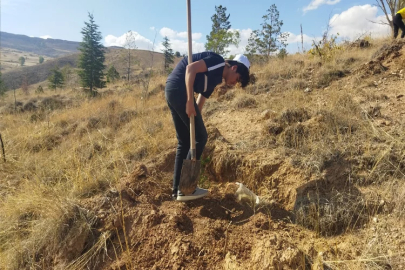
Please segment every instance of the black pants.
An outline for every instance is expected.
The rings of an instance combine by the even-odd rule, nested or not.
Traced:
[[[178,141],[178,143],[175,161],[173,183],[173,190],[177,190],[179,185],[183,160],[192,158],[189,152],[190,146],[190,121],[186,111],[187,93],[184,86],[179,86],[176,84],[171,82],[167,82],[165,92],[166,99],[172,115]],[[196,150],[196,157],[199,161],[207,141],[207,133],[201,114],[195,101],[194,102],[195,108],[197,115],[195,118]]]
[[[393,17],[394,34],[394,38],[397,38],[399,29],[399,27],[402,31],[401,38],[404,38],[405,34],[405,25],[400,14],[396,14],[394,18]]]

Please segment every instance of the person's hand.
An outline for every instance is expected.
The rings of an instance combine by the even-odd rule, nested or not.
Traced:
[[[193,115],[194,116],[196,116],[196,113],[194,105],[194,101],[192,100],[188,101],[187,100],[186,107],[186,113],[188,116],[189,117]]]

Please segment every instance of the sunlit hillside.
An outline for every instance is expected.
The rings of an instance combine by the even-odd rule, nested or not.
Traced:
[[[9,91],[0,104],[0,131],[5,154],[0,161],[0,269],[405,269],[405,263],[405,181],[404,59],[405,42],[388,40],[370,40],[370,47],[359,47],[357,43],[343,45],[324,59],[310,53],[289,55],[283,59],[274,56],[267,61],[253,61],[252,68],[256,81],[245,89],[220,86],[204,106],[203,115],[209,136],[203,159],[199,185],[210,190],[209,197],[181,204],[171,199],[172,173],[177,140],[171,117],[164,95],[165,75],[156,68],[140,81],[127,83],[123,78],[99,90],[97,97],[91,98],[77,85],[37,94],[33,85],[28,91]],[[236,200],[234,182],[241,182],[260,197],[261,205]],[[119,51],[112,51],[106,65],[119,58]],[[145,59],[151,55],[144,52]]]

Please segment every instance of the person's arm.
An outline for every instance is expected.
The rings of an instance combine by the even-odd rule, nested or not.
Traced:
[[[200,111],[201,114],[202,110],[204,104],[206,100],[206,98],[200,94],[199,93],[197,100],[197,105]]]
[[[187,66],[186,71],[185,78],[187,93],[187,95],[186,112],[189,117],[192,115],[196,116],[196,114],[194,106],[194,94],[193,87],[195,79],[197,73],[202,73],[207,71],[207,67],[204,60],[199,60]]]

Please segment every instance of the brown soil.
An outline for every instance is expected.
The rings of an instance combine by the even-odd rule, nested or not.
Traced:
[[[83,200],[84,207],[94,212],[97,217],[96,226],[98,237],[109,231],[109,238],[91,262],[93,269],[332,269],[323,260],[355,260],[362,252],[367,240],[362,229],[369,225],[371,216],[381,213],[389,214],[392,210],[387,203],[380,203],[381,198],[372,194],[372,187],[360,187],[347,180],[352,168],[349,164],[350,160],[337,156],[317,174],[313,174],[294,165],[294,161],[276,149],[280,140],[287,144],[290,136],[294,137],[288,147],[292,148],[308,135],[322,136],[320,131],[325,125],[328,115],[314,115],[306,111],[287,111],[278,117],[272,112],[262,116],[262,111],[252,100],[244,107],[234,100],[230,90],[222,89],[216,109],[205,112],[209,138],[203,158],[205,162],[203,175],[207,179],[201,184],[210,190],[209,196],[192,202],[180,203],[171,200],[171,180],[175,148],[168,149],[159,156],[146,162],[136,164],[133,173],[122,179],[121,185],[100,196]],[[363,78],[373,77],[377,85],[359,86],[359,94],[353,97],[354,101],[369,107],[367,114],[373,118],[372,124],[388,132],[398,125],[404,125],[404,97],[397,88],[404,85],[400,70],[404,43],[396,43],[387,47],[370,62],[360,67],[349,76],[339,79],[334,86],[339,90],[352,87],[359,83],[352,77],[359,74]],[[236,181],[244,183],[264,200],[263,204],[256,206],[236,201],[231,183]],[[405,235],[393,233],[404,225],[396,223],[386,237],[392,244],[391,253],[404,254]],[[391,265],[381,265],[381,269],[401,269],[401,265],[405,265],[404,259],[399,259]],[[88,251],[82,238],[69,252],[77,253],[80,248],[83,254]],[[321,92],[314,92],[312,98],[325,102]],[[344,127],[355,130],[356,125]],[[273,92],[280,97],[284,94]],[[373,227],[378,232],[378,224]]]

